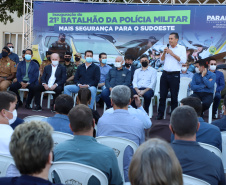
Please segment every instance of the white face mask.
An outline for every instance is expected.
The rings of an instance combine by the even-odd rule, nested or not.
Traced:
[[[59,63],[59,61],[52,61],[52,65],[57,66]]]
[[[9,49],[11,53],[15,50],[13,48],[9,48]]]
[[[114,66],[117,68],[120,68],[122,66],[121,62],[115,62]]]
[[[215,71],[216,69],[216,65],[210,65],[210,70]]]
[[[13,112],[6,110],[9,112],[13,114],[13,118],[11,119],[10,119],[6,117],[8,119],[9,125],[13,124],[17,118],[17,112],[16,108]]]
[[[196,73],[200,73],[200,71],[198,67],[196,67],[195,70]]]
[[[181,69],[184,73],[187,69],[187,67],[182,67]]]

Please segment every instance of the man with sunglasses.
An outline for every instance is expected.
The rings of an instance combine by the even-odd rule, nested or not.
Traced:
[[[224,89],[225,85],[224,76],[222,72],[216,70],[216,66],[217,64],[216,60],[210,60],[209,64],[208,68],[209,66],[209,71],[213,72],[214,74],[215,72],[216,78],[216,82],[217,86],[214,99],[213,108],[213,119],[216,119],[216,113],[220,103],[221,97],[221,91]]]
[[[14,51],[14,47],[12,43],[7,43],[6,47],[7,46],[9,48],[10,52],[8,56],[9,58],[17,64],[19,63],[19,58],[17,54],[12,52]],[[0,60],[2,57],[2,52],[0,55]]]

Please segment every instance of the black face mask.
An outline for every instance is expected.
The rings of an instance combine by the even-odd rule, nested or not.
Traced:
[[[69,58],[65,58],[65,61],[68,62],[72,59]]]
[[[65,41],[65,38],[61,38],[60,41],[63,42]]]
[[[143,67],[147,67],[148,65],[148,63],[149,62],[145,61],[141,63]]]
[[[75,61],[78,61],[76,62],[80,61],[80,58],[79,57],[75,57]]]
[[[8,52],[4,51],[2,51],[2,57],[7,57],[8,56]]]
[[[125,65],[127,68],[131,66],[131,64],[127,63],[125,63]]]
[[[51,61],[51,58],[49,57],[46,58],[48,59],[46,60]]]

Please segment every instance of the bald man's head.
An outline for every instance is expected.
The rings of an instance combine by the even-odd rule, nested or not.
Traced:
[[[119,69],[121,69],[124,62],[123,57],[121,56],[117,56],[115,60],[115,67]]]
[[[52,65],[55,66],[57,66],[59,64],[60,58],[59,54],[57,53],[52,53],[51,56]]]

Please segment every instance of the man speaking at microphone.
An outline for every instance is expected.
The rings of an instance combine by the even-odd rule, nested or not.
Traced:
[[[156,119],[159,120],[163,119],[167,95],[169,90],[171,94],[171,113],[178,105],[178,96],[180,80],[180,72],[182,67],[183,66],[181,65],[186,63],[186,49],[185,47],[178,44],[179,37],[178,33],[172,32],[174,33],[170,33],[169,38],[169,43],[165,49],[161,58],[161,62],[164,63],[164,66],[162,75],[160,81],[160,102],[158,112]]]

